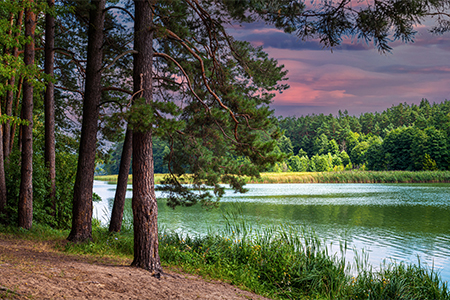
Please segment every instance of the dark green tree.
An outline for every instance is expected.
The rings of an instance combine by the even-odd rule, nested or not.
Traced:
[[[282,135],[278,141],[277,144],[281,151],[282,152],[286,154],[293,154],[293,147],[290,138],[289,138],[284,135]]]
[[[414,138],[417,133],[418,129],[411,127],[404,127],[396,129],[389,132],[385,138],[383,142],[383,152],[385,153],[386,161],[386,166],[388,170],[414,170],[414,164],[412,154],[412,145]]]

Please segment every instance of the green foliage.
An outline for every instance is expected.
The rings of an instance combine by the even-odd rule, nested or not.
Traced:
[[[437,165],[435,161],[435,160],[432,159],[429,154],[426,153],[424,156],[423,162],[422,165],[423,166],[422,169],[425,170],[433,171],[437,170]]]
[[[329,160],[327,155],[316,155],[312,157],[310,163],[310,170],[314,172],[325,172],[329,170],[331,168]]]
[[[382,142],[381,138],[373,139],[369,147],[366,152],[366,156],[367,165],[368,169],[377,171],[386,169],[385,168],[384,154],[383,149]]]
[[[339,155],[339,157],[341,160],[343,165],[346,166],[349,164],[350,164],[350,158],[346,151],[342,151]]]
[[[400,104],[387,109],[380,113],[365,113],[358,117],[348,115],[348,112],[339,112],[338,116],[327,115],[322,114],[298,117],[279,118],[278,122],[286,137],[290,138],[295,152],[302,149],[311,157],[317,154],[333,153],[335,146],[329,147],[334,139],[341,149],[349,154],[349,160],[341,155],[343,165],[348,166],[350,162],[356,167],[365,165],[369,170],[385,170],[389,169],[412,170],[423,170],[424,155],[429,154],[431,159],[435,161],[438,169],[447,171],[450,162],[448,148],[450,128],[450,101],[431,104],[424,98],[419,105]],[[329,145],[325,153],[324,140],[329,140]]]
[[[353,157],[352,162],[353,164],[358,165],[363,165],[366,160],[365,155],[369,147],[369,143],[367,142],[360,142],[362,143],[358,143],[351,151],[351,157]]]
[[[286,154],[293,154],[293,147],[290,138],[289,138],[284,135],[283,134],[277,142],[277,144],[279,148],[281,151],[282,152]]]
[[[338,166],[342,166],[343,164],[343,162],[340,156],[338,155],[333,155],[332,160],[332,165],[333,167]]]
[[[328,145],[327,152],[332,154],[333,155],[338,154],[339,152],[339,147],[337,143],[334,139],[331,139],[328,143]]]
[[[314,139],[313,146],[313,152],[320,155],[327,153],[329,146],[329,142],[327,136],[323,133],[319,136],[318,136]]]
[[[60,134],[57,135],[57,149],[55,157],[56,161],[56,189],[55,208],[49,196],[50,190],[50,183],[48,180],[48,170],[44,162],[43,148],[44,144],[43,127],[41,123],[37,122],[34,129],[33,158],[33,220],[39,224],[46,225],[59,229],[66,229],[71,227],[73,188],[77,164],[77,156],[65,150],[70,144],[66,144],[62,141],[69,139],[68,137]],[[8,197],[7,213],[8,217],[7,224],[17,224],[17,208],[19,196],[20,178],[21,169],[16,166],[20,166],[21,154],[19,151],[13,151],[5,168],[5,172],[9,175],[6,178]]]
[[[297,172],[303,172],[304,170],[303,171],[302,161],[300,157],[298,156],[291,156],[288,160],[288,166],[290,171]]]

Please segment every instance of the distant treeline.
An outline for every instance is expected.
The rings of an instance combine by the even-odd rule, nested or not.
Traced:
[[[406,170],[410,171],[425,170],[448,170],[450,165],[449,145],[450,127],[450,101],[430,104],[428,100],[424,99],[417,105],[400,104],[387,109],[380,113],[365,113],[358,116],[349,116],[347,111],[339,111],[337,116],[320,114],[297,117],[279,118],[279,125],[284,131],[284,135],[278,141],[278,150],[288,156],[285,161],[274,166],[272,171],[279,172],[296,171],[294,172],[314,171],[318,172],[349,169],[388,170]]]
[[[428,100],[423,99],[419,105],[403,103],[389,108],[382,112],[366,113],[356,116],[350,116],[347,111],[339,111],[337,116],[320,114],[295,117],[278,117],[278,125],[285,133],[278,141],[278,148],[274,150],[286,154],[286,160],[265,171],[274,172],[316,172],[350,170],[406,170],[410,171],[427,170],[449,170],[450,164],[450,101],[430,104]],[[168,144],[161,139],[155,137],[153,150],[154,156],[155,173],[167,173],[168,169],[164,158],[169,152]],[[118,174],[122,143],[117,143],[115,148],[111,150],[109,158],[99,174]]]

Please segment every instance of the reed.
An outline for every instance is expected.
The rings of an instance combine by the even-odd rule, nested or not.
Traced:
[[[327,245],[316,236],[313,231],[302,227],[278,226],[254,230],[233,215],[228,215],[226,230],[217,235],[212,233],[202,237],[194,237],[171,232],[163,231],[160,238],[160,253],[162,260],[166,263],[180,267],[185,271],[216,279],[220,279],[274,299],[450,299],[447,283],[442,281],[438,273],[419,264],[413,265],[385,263],[376,271],[363,259],[355,260],[355,267],[351,269],[351,264],[345,261],[346,244],[341,244],[341,255],[328,254]]]
[[[246,178],[246,183],[450,183],[450,171],[419,171],[415,172],[409,171],[362,171],[355,170],[351,171],[327,172],[296,172],[274,173],[261,173],[260,178]],[[96,176],[94,179],[117,183],[117,175],[108,175],[104,176]],[[166,174],[155,174],[155,183],[159,185]],[[189,176],[181,182],[189,184]],[[129,177],[129,183],[132,183],[132,174]]]
[[[117,183],[118,179],[118,175],[103,175],[101,176],[95,176],[94,179],[97,180],[106,181],[110,183]],[[164,178],[167,174],[154,174],[155,185],[156,184],[161,184]],[[186,184],[190,183],[189,176],[188,174],[187,176],[186,176],[179,181],[182,183],[186,183]],[[132,184],[132,179],[133,177],[131,173],[128,177],[128,184]]]

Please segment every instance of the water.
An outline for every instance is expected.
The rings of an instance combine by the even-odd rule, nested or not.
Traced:
[[[159,224],[171,230],[192,235],[205,234],[210,230],[215,231],[225,228],[223,213],[237,210],[244,215],[246,222],[258,228],[280,224],[303,225],[314,230],[319,237],[326,240],[333,251],[338,251],[340,242],[346,241],[348,245],[347,259],[353,260],[355,252],[361,253],[363,248],[368,257],[368,262],[376,268],[383,260],[412,263],[420,262],[440,271],[442,278],[446,281],[450,281],[450,184],[252,184],[247,186],[249,192],[245,194],[236,194],[228,189],[219,208],[208,211],[198,206],[185,208],[179,207],[173,210],[165,205],[163,201],[159,201]],[[104,201],[94,204],[94,215],[103,222],[108,221],[116,187],[97,180],[94,185],[94,190]],[[130,191],[126,197],[131,197]]]

